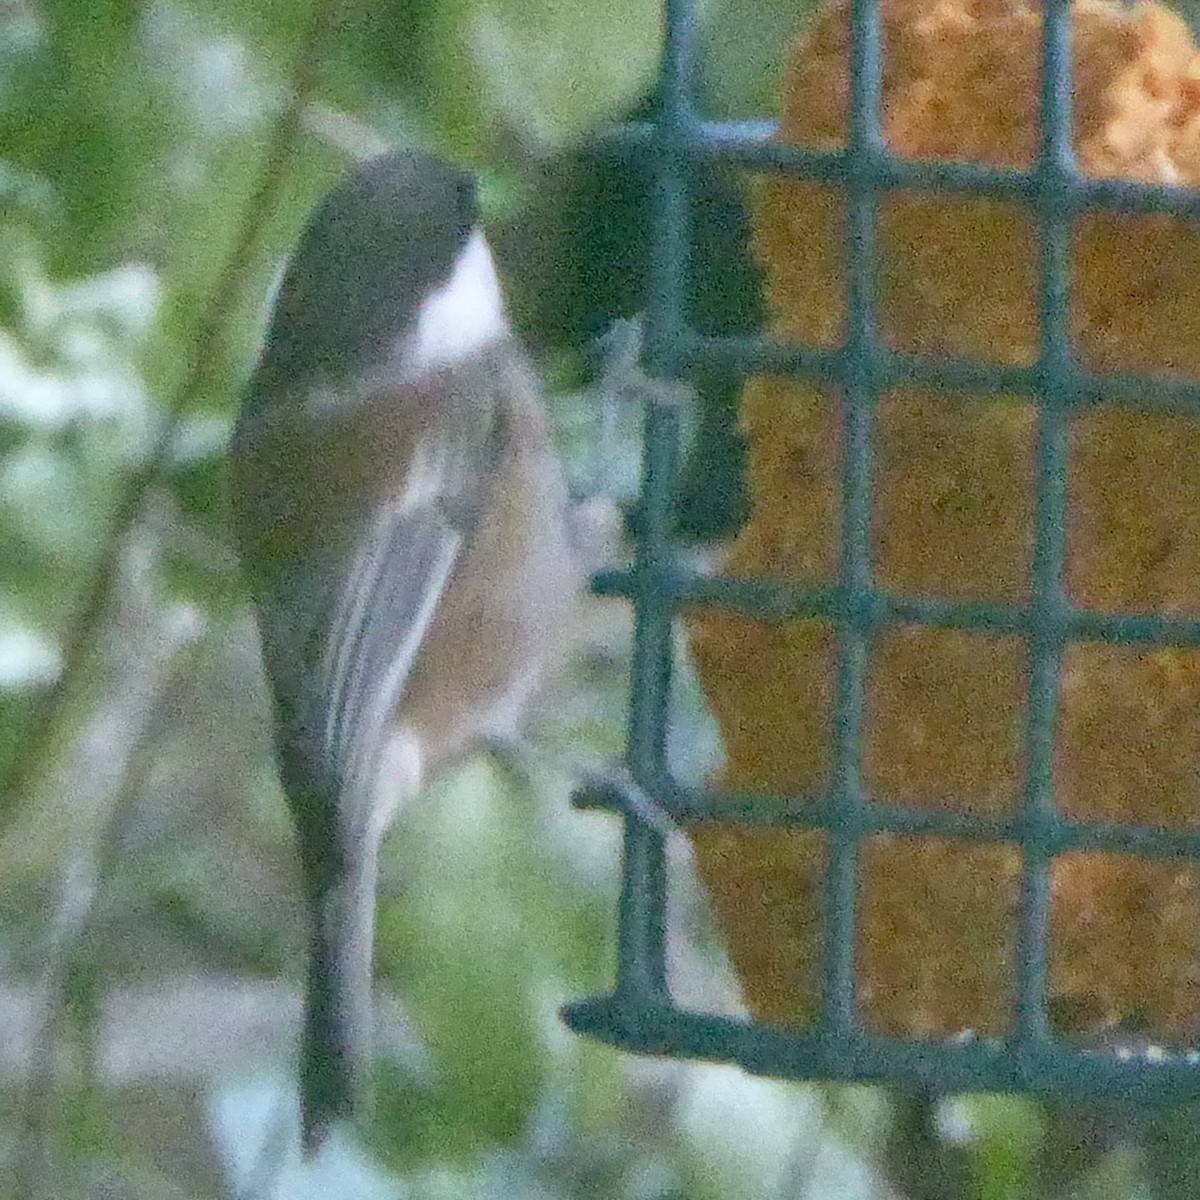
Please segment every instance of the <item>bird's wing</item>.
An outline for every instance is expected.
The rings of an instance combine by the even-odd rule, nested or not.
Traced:
[[[380,435],[374,445],[349,446],[350,453],[372,455],[390,483],[365,503],[346,502],[333,463],[296,462],[296,474],[309,482],[296,484],[287,497],[288,511],[271,514],[285,531],[286,552],[259,554],[255,579],[265,659],[276,700],[277,735],[285,788],[295,808],[304,808],[304,795],[336,796],[340,821],[352,824],[368,813],[390,716],[401,697],[421,643],[462,548],[486,502],[487,482],[497,447],[498,417],[487,395],[456,406],[455,424],[431,429],[429,420],[410,420],[406,436]],[[413,408],[413,396],[384,396],[373,402],[382,411],[388,401]],[[343,454],[347,448],[327,436],[321,440],[322,453]],[[329,526],[318,509],[334,515]],[[358,431],[355,442],[372,436]]]

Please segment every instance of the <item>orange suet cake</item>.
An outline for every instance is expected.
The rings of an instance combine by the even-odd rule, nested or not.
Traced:
[[[874,436],[872,558],[878,584],[903,595],[1022,604],[1029,597],[1035,502],[1036,406],[1018,397],[969,397],[910,387],[880,396]],[[998,1035],[1010,1027],[1020,862],[1013,846],[877,835],[863,846],[856,966],[860,1011],[870,1029],[903,1036],[945,1036],[966,1028]],[[1021,638],[890,625],[871,644],[865,704],[863,781],[874,798],[894,804],[987,814],[1016,812],[1023,784],[1027,654]],[[1068,473],[1067,590],[1076,606],[1107,611],[1200,612],[1200,420],[1095,407],[1071,418]],[[1126,1020],[1167,1041],[1194,1034],[1199,1014],[1200,870],[1181,862],[1078,852],[1056,860],[1052,881],[1051,992],[1065,1025],[1090,1032]],[[1037,356],[1037,228],[1031,211],[1015,202],[898,190],[879,198],[877,300],[881,333],[892,348],[1025,365]],[[883,0],[882,132],[891,151],[915,159],[949,158],[1012,167],[1033,166],[1038,142],[1041,5],[1019,0]],[[1192,827],[1200,816],[1200,654],[1189,649],[1073,644],[1065,655],[1054,766],[1056,803],[1073,817]],[[726,738],[725,788],[816,796],[830,784],[836,630],[821,620],[764,621],[712,609],[689,619],[701,681]],[[1081,170],[1090,175],[1200,185],[1200,58],[1182,21],[1164,8],[1081,0],[1072,7],[1074,145]],[[1179,219],[1091,213],[1073,221],[1070,326],[1073,351],[1087,369],[1200,376],[1200,230]],[[840,407],[836,389],[769,376],[747,382],[740,411],[749,446],[752,515],[725,562],[729,573],[834,581],[840,533]],[[770,1022],[801,1023],[816,1011],[823,834],[707,824],[691,835],[752,1012]],[[839,344],[845,319],[844,196],[836,184],[772,176],[756,190],[755,233],[774,336],[824,346]],[[825,6],[790,53],[779,138],[815,149],[844,146],[849,98],[849,5]]]

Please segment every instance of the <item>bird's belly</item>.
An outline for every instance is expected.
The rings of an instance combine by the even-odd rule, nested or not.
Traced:
[[[478,529],[450,580],[420,650],[397,711],[399,721],[417,734],[427,777],[466,754],[483,739],[508,737],[515,731],[522,712],[549,665],[561,649],[572,605],[583,587],[584,577],[573,559],[564,520],[562,487],[554,478],[542,490],[508,494],[512,502]]]

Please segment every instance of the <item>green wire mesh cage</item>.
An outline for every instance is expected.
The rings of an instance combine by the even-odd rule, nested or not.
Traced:
[[[1200,1097],[1200,1050],[1087,1046],[1056,1037],[1049,1014],[1047,949],[1052,865],[1057,855],[1082,850],[1200,862],[1200,832],[1071,819],[1055,804],[1053,762],[1064,652],[1079,641],[1136,646],[1200,647],[1200,614],[1086,612],[1071,605],[1065,585],[1069,421],[1073,412],[1094,403],[1193,415],[1200,413],[1200,387],[1184,380],[1084,372],[1070,350],[1068,305],[1072,218],[1087,210],[1197,218],[1200,194],[1182,188],[1082,176],[1072,154],[1071,32],[1067,0],[1043,4],[1039,161],[1028,171],[959,162],[906,160],[887,153],[880,130],[881,44],[879,0],[851,0],[850,8],[850,110],[845,150],[818,151],[770,141],[771,124],[704,121],[694,110],[692,87],[698,22],[695,0],[667,0],[664,55],[655,120],[621,131],[631,152],[644,154],[653,182],[655,230],[646,326],[649,366],[662,377],[679,378],[696,364],[717,364],[742,374],[767,371],[838,384],[841,396],[841,527],[838,578],[829,586],[701,576],[685,568],[672,540],[679,467],[680,415],[667,403],[650,407],[645,428],[642,531],[632,568],[600,577],[599,590],[629,598],[636,615],[626,773],[577,797],[580,804],[620,811],[625,831],[616,982],[610,994],[569,1004],[564,1015],[570,1027],[635,1051],[736,1063],[753,1072],[788,1078],[901,1083],[940,1090],[1019,1091],[1139,1103]],[[1038,410],[1034,539],[1029,600],[1021,606],[894,596],[877,583],[871,549],[874,418],[879,392],[912,382],[974,396],[1000,392],[1026,397]],[[926,1040],[879,1036],[864,1028],[856,1000],[855,941],[863,841],[882,832],[1017,847],[1021,864],[1011,1033],[1005,1038]],[[684,1008],[673,1000],[666,977],[665,842],[670,828],[715,820],[785,824],[826,832],[819,1016],[808,1029],[788,1029]],[[672,776],[666,754],[674,622],[682,605],[718,604],[765,617],[824,617],[837,631],[831,786],[823,797],[779,797],[770,803],[685,788]],[[1021,803],[1010,818],[915,810],[873,800],[863,780],[864,696],[872,639],[896,622],[1019,636],[1027,653]],[[685,321],[690,186],[696,164],[703,160],[837,183],[845,197],[846,324],[841,346],[830,348],[699,336]],[[887,349],[880,335],[875,302],[877,209],[883,191],[900,188],[1020,201],[1034,213],[1038,231],[1038,356],[1030,366],[1005,366]]]

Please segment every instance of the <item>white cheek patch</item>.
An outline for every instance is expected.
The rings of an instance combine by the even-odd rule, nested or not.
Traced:
[[[418,314],[417,327],[406,356],[411,369],[418,373],[459,363],[484,347],[507,336],[508,329],[500,286],[488,245],[482,230],[476,229],[467,241],[456,262],[448,282],[425,300]]]

